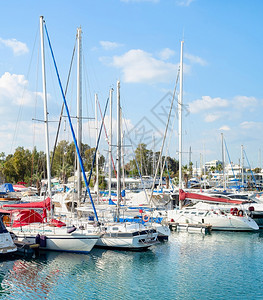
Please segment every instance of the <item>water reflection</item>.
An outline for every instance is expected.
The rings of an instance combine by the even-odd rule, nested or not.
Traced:
[[[247,290],[253,285],[255,298],[261,294],[261,278],[263,274],[263,267],[261,263],[263,256],[263,231],[255,233],[214,232],[210,235],[179,233],[173,233],[169,242],[157,245],[147,252],[128,252],[94,249],[90,255],[52,252],[42,252],[39,257],[32,259],[19,258],[12,260],[0,260],[0,268],[1,298],[6,299],[133,299],[155,299],[159,298],[170,299],[207,299],[212,298],[221,299],[232,298],[239,295],[245,295],[247,300]]]

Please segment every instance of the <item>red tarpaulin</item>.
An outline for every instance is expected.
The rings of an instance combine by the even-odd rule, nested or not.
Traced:
[[[3,207],[8,208],[14,208],[19,209],[17,208],[26,209],[33,209],[40,208],[50,210],[51,208],[51,199],[49,197],[44,200],[45,201],[37,202],[24,203],[16,204],[7,204],[3,205]]]
[[[21,210],[15,217],[13,222],[12,227],[18,227],[28,225],[32,223],[42,223],[43,221],[43,219],[41,215],[37,212],[33,210]]]
[[[204,195],[201,194],[184,192],[184,191],[180,189],[179,192],[179,200],[191,199],[196,200],[204,201],[209,202],[226,203],[238,204],[242,204],[244,202],[239,200],[234,200],[223,198],[212,197]]]

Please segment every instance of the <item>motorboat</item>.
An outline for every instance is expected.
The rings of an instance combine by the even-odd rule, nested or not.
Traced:
[[[237,231],[255,231],[259,229],[258,224],[249,216],[245,212],[241,210],[227,212],[220,208],[216,209],[207,208],[201,207],[197,204],[190,207],[186,207],[182,209],[167,210],[167,217],[169,222],[174,222],[180,224],[208,224],[212,226],[212,230]]]

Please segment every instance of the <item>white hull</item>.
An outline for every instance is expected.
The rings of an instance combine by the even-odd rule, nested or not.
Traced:
[[[14,233],[19,241],[26,241],[32,243],[36,243],[37,235],[44,237],[40,242],[40,249],[58,251],[72,252],[85,253],[89,253],[92,249],[96,243],[100,235],[94,234],[88,234],[83,230],[77,230],[71,233],[67,233],[67,228],[56,228],[48,226],[35,226],[29,225],[31,226],[23,226],[21,232],[21,228],[12,228],[13,233]]]
[[[171,221],[171,218],[175,223],[184,224],[208,224],[212,226],[212,230],[237,231],[254,231],[259,229],[259,228],[255,221],[249,217],[245,216],[236,216],[229,214],[221,214],[214,211],[209,211],[193,209],[185,209],[181,210],[174,210],[168,211],[168,221]]]
[[[97,242],[96,246],[108,248],[116,248],[130,250],[141,250],[146,249],[153,245],[157,243],[157,232],[151,228],[146,228],[143,224],[121,223],[113,223],[109,225],[104,225],[103,232],[102,236]]]
[[[14,243],[9,232],[4,232],[6,233],[0,233],[0,254],[4,254],[11,253],[17,251],[17,248]]]

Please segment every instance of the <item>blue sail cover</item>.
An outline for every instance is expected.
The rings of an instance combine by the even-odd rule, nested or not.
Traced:
[[[0,194],[5,194],[11,192],[15,192],[13,188],[13,185],[10,183],[4,183],[6,184],[2,184],[0,187]]]

